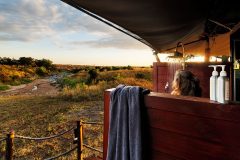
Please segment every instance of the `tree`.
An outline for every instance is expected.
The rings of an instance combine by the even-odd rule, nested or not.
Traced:
[[[31,66],[35,66],[35,62],[33,58],[29,57],[20,57],[19,60],[19,64],[22,65]]]
[[[43,60],[35,60],[36,65],[39,67],[43,66],[44,67],[49,70],[50,69],[52,68],[53,64],[51,63],[54,63],[50,60],[46,59],[41,59]]]
[[[5,65],[17,65],[18,63],[18,61],[17,60],[5,57],[1,58],[3,57],[0,57],[0,64]]]
[[[96,82],[96,79],[98,75],[97,71],[94,69],[92,69],[88,71],[89,77],[89,81],[92,82]]]

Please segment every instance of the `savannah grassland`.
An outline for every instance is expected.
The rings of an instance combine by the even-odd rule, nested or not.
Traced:
[[[44,137],[54,135],[70,128],[76,126],[75,121],[79,120],[95,122],[103,122],[103,93],[105,89],[115,87],[119,84],[134,85],[141,86],[145,88],[152,89],[152,68],[148,67],[133,67],[129,66],[125,67],[106,67],[86,66],[78,68],[69,67],[65,68],[57,67],[58,68],[62,68],[56,71],[49,71],[47,75],[42,76],[34,74],[36,68],[29,67],[24,67],[26,71],[21,72],[21,75],[27,74],[16,81],[21,84],[21,78],[24,82],[27,81],[26,87],[33,83],[39,79],[43,79],[48,80],[49,76],[53,74],[59,76],[53,84],[48,83],[52,88],[48,88],[46,87],[44,91],[40,93],[25,90],[22,92],[12,92],[0,91],[0,139],[5,136],[10,130],[14,130],[15,134],[32,137]],[[42,159],[50,157],[63,152],[74,146],[73,141],[73,133],[71,132],[56,139],[44,141],[32,141],[19,139],[15,139],[14,144],[14,155],[15,159]],[[102,150],[102,135],[103,127],[101,126],[86,125],[84,128],[84,143],[99,149]],[[93,157],[102,156],[101,154],[84,148],[84,157]],[[0,159],[4,157],[5,151],[5,142],[0,143]],[[59,159],[76,159],[76,152],[72,152],[70,155]],[[0,83],[0,86],[6,86],[12,88],[9,85],[12,80]],[[17,74],[17,67],[11,67],[11,72],[16,71]],[[48,91],[55,88],[57,92],[50,92]],[[7,71],[7,66],[5,66],[5,71]],[[48,92],[53,94],[43,94]],[[39,91],[41,86],[40,84],[39,84]]]

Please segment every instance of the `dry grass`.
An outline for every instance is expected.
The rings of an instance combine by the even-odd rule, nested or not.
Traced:
[[[0,137],[3,137],[9,130],[13,129],[17,135],[21,135],[33,137],[43,137],[53,135],[70,128],[75,125],[75,120],[95,121],[102,122],[103,118],[103,101],[73,102],[67,101],[54,97],[38,96],[34,97],[30,96],[12,96],[10,97],[4,97],[0,98],[0,122]],[[73,134],[68,134],[59,138],[51,140],[35,142],[36,141],[23,140],[15,139],[15,148],[14,155],[15,159],[43,159],[57,154],[67,150],[73,146],[72,142],[73,140]],[[89,143],[90,145],[98,148],[102,148],[102,127],[90,127],[90,129],[85,128],[84,132],[85,132],[85,143]],[[5,146],[3,142],[1,145],[0,155],[3,155],[5,151]],[[92,155],[92,151],[85,150],[84,155],[87,156]],[[70,156],[61,159],[74,159],[76,152]]]
[[[131,85],[135,85],[150,89],[152,89],[151,75],[152,69],[150,68],[134,68],[134,70],[123,70],[99,72],[98,83],[90,85],[86,85],[83,83],[79,83],[73,88],[65,86],[59,96],[44,96],[36,95],[14,96],[6,96],[0,97],[0,138],[5,136],[12,128],[17,135],[21,135],[33,137],[44,137],[57,134],[58,133],[68,129],[76,125],[74,122],[78,120],[103,122],[103,93],[105,89],[115,87],[119,84]],[[74,145],[72,144],[73,138],[73,134],[68,134],[56,139],[45,141],[34,141],[15,139],[14,145],[15,143],[14,159],[40,159],[47,158],[70,149]],[[103,129],[102,126],[93,126],[89,125],[84,128],[84,143],[99,149],[102,149],[102,133]],[[99,157],[99,154],[85,148],[84,152],[84,156],[87,157],[95,155]],[[81,81],[81,78],[86,78],[86,72],[81,72],[72,77]],[[0,160],[3,156],[5,151],[5,145],[3,142],[0,146]],[[63,157],[62,159],[76,159],[76,152],[75,152],[67,157]],[[137,73],[143,74],[145,78],[136,78]]]
[[[63,89],[63,90],[60,95],[63,99],[78,101],[100,100],[103,99],[103,94],[104,90],[109,88],[113,88],[121,84],[129,85],[134,86],[139,86],[152,90],[153,87],[152,82],[152,73],[151,75],[152,69],[150,68],[134,68],[134,70],[125,70],[111,71],[99,72],[98,79],[97,77],[98,83],[90,85],[88,85],[81,83],[77,84],[76,87],[66,86]],[[78,77],[79,78],[74,80],[77,81],[82,81],[80,80],[86,77],[85,72],[79,72],[74,78]],[[144,78],[136,78],[136,73],[140,73],[144,75]],[[83,75],[85,75],[85,76],[81,77]]]
[[[21,83],[28,83],[32,80],[36,79],[35,72],[35,68],[30,67],[18,66],[0,65],[0,82],[3,83],[1,82],[8,84],[15,85],[19,85]]]

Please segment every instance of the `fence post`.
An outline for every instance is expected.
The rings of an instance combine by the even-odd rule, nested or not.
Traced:
[[[11,133],[7,134],[6,145],[6,160],[13,160],[13,145],[14,135],[14,131],[10,131],[10,132]]]
[[[77,132],[78,130],[77,139],[78,139],[77,142],[77,160],[83,160],[82,149],[83,151],[83,125],[82,121],[77,121]]]

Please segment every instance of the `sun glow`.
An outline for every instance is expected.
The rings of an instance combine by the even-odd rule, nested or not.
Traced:
[[[161,62],[176,62],[176,63],[178,62],[182,62],[182,58],[170,58],[168,57],[172,54],[166,53],[162,54],[160,54],[158,55]],[[205,57],[203,56],[192,56],[192,57],[186,60],[186,62],[205,62]]]

